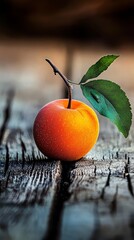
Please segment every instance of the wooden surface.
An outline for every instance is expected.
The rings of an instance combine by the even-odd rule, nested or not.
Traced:
[[[108,120],[100,117],[100,135],[97,143],[93,150],[84,158],[79,161],[73,162],[50,161],[38,151],[33,140],[32,131],[32,127],[34,119],[40,107],[48,101],[47,95],[44,95],[44,92],[40,93],[34,89],[32,94],[32,88],[30,93],[23,88],[10,88],[1,81],[0,96],[0,144],[0,240],[46,240],[50,239],[69,240],[115,240],[119,239],[124,240],[130,240],[134,239],[134,141],[134,130],[132,126],[128,139],[125,139]],[[133,90],[129,96],[132,104],[133,102]],[[36,94],[36,98],[32,97]]]

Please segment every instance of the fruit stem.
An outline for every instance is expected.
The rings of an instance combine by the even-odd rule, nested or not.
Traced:
[[[68,99],[69,99],[67,108],[71,108],[72,93],[72,86],[70,82],[57,68],[49,59],[45,59],[50,65],[53,69],[55,75],[58,74],[59,74],[59,76],[63,79],[65,83],[68,88]]]

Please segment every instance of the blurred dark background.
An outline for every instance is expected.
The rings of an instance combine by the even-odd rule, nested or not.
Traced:
[[[126,43],[133,44],[134,38],[134,1],[132,0],[86,0],[54,0],[56,1],[48,0],[40,0],[36,1],[28,0],[0,0],[0,33],[1,37],[9,36],[19,38],[24,37],[35,38],[52,37],[71,38],[79,40],[83,40],[98,41],[107,44],[114,45],[116,46],[125,42]]]
[[[102,55],[118,53],[120,57],[104,75],[105,79],[110,79],[120,84],[123,88],[131,90],[134,88],[134,11],[134,0],[80,0],[40,0],[36,1],[30,0],[0,0],[0,84],[5,83],[7,87],[13,84],[16,88],[30,92],[39,91],[43,90],[48,101],[54,98],[60,97],[64,95],[63,84],[60,80],[56,80],[49,66],[45,63],[44,58],[50,58],[60,69],[69,78],[75,81],[79,81],[89,66],[96,62]],[[73,93],[76,93],[75,88]]]

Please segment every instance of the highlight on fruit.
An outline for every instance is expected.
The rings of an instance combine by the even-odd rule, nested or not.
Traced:
[[[35,142],[39,150],[50,159],[68,161],[79,160],[91,150],[97,141],[99,134],[99,123],[97,115],[93,109],[83,102],[73,99],[72,98],[72,88],[73,84],[80,86],[83,94],[93,107],[102,115],[110,119],[111,122],[115,124],[120,132],[126,137],[128,136],[132,121],[132,115],[130,103],[124,91],[115,83],[109,80],[99,79],[93,79],[97,77],[110,66],[113,61],[119,57],[115,55],[107,55],[99,59],[95,64],[90,67],[79,83],[73,82],[66,78],[50,60],[46,59],[52,68],[55,75],[58,74],[64,81],[68,89],[68,99],[60,99],[50,102],[41,108],[35,119],[33,129],[33,134]]]

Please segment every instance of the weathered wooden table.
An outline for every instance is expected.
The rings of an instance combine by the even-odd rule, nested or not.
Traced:
[[[20,90],[8,88],[4,83],[0,90],[0,124],[1,128],[0,135],[0,240],[46,240],[50,239],[71,240],[99,240],[124,239],[129,240],[134,239],[134,141],[134,130],[132,126],[128,139],[124,139],[123,137],[109,121],[100,118],[101,129],[99,138],[97,143],[93,150],[84,158],[79,161],[73,162],[50,161],[38,151],[33,140],[32,131],[32,127],[35,116],[42,105],[48,101],[44,94],[43,103],[41,96],[36,94],[36,92],[28,94],[24,89]],[[133,92],[130,96],[131,104],[133,101]]]

